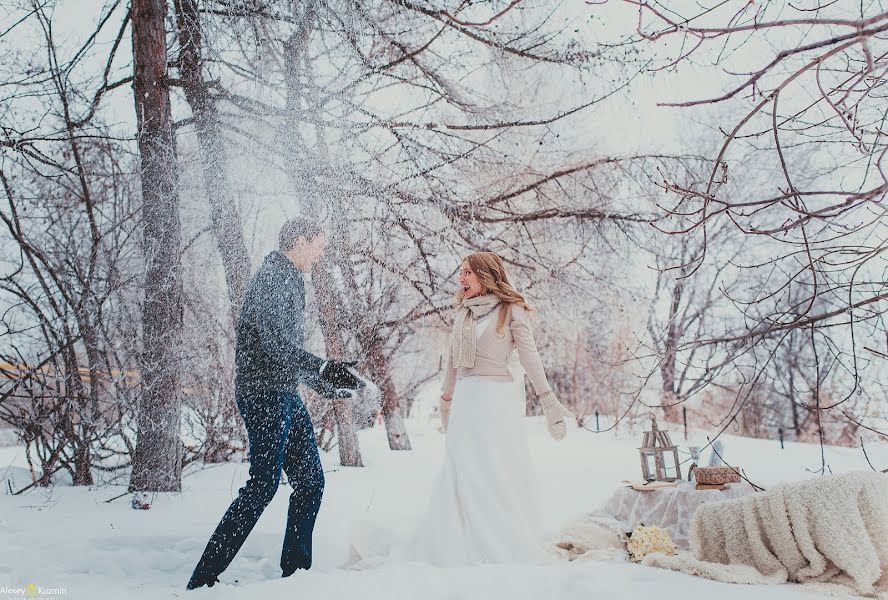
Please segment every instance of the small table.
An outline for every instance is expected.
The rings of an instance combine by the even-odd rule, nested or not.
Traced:
[[[727,484],[724,490],[710,489],[697,491],[693,482],[679,482],[676,486],[657,489],[649,491],[637,491],[629,487],[623,487],[617,490],[598,511],[588,515],[589,518],[619,532],[624,540],[626,532],[631,532],[638,524],[654,525],[666,530],[679,549],[688,549],[688,536],[691,520],[696,509],[704,503],[717,502],[741,497],[753,493],[755,488],[745,482]]]

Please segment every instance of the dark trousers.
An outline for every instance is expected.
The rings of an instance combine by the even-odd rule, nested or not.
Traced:
[[[192,576],[192,580],[218,575],[226,569],[278,489],[283,468],[293,489],[290,497],[287,523],[280,564],[285,577],[296,570],[310,568],[312,561],[312,533],[321,501],[325,481],[310,415],[298,393],[260,391],[237,396],[237,406],[245,422],[248,435],[250,464],[249,478],[227,510],[212,536]]]

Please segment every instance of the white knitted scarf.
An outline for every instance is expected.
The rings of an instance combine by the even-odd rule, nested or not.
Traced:
[[[452,354],[454,367],[474,367],[476,350],[476,325],[478,320],[492,312],[500,303],[500,299],[493,293],[486,294],[463,299],[457,307],[451,337],[451,346],[450,350]]]

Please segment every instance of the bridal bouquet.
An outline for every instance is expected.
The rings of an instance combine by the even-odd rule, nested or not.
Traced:
[[[647,554],[659,552],[669,555],[674,555],[676,551],[675,545],[666,531],[656,526],[646,526],[640,523],[629,536],[629,540],[627,546],[630,556],[630,560],[634,562],[640,562]]]

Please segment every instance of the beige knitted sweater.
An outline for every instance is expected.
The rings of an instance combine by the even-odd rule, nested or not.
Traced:
[[[524,308],[513,304],[501,334],[497,332],[498,309],[490,316],[493,320],[478,338],[476,348],[475,365],[471,368],[466,367],[454,368],[452,352],[447,352],[448,359],[442,393],[449,395],[453,393],[457,378],[472,376],[487,376],[506,381],[513,381],[513,377],[507,367],[508,359],[516,347],[519,360],[538,396],[551,391],[535,342],[529,321],[528,311]]]

